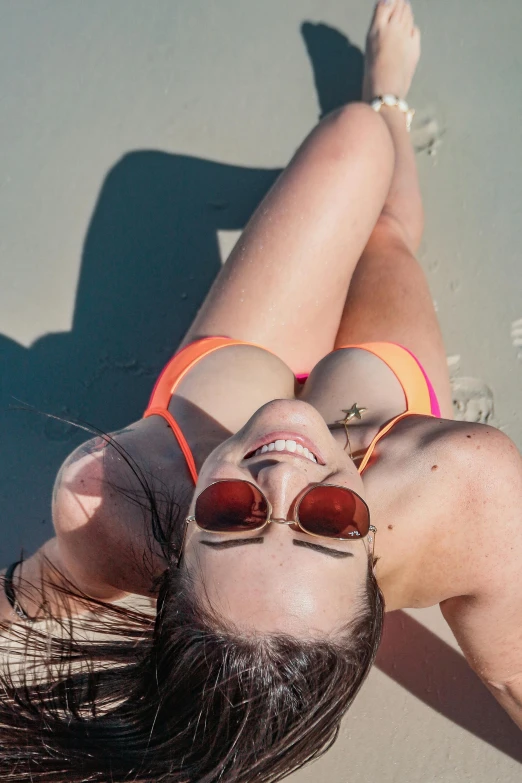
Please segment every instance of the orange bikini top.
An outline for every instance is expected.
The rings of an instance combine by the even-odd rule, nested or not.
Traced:
[[[182,379],[202,358],[223,347],[234,345],[249,345],[264,348],[256,343],[246,342],[225,337],[208,337],[196,341],[186,346],[169,361],[160,375],[153,390],[144,418],[154,415],[160,416],[167,422],[178,442],[195,485],[198,479],[197,470],[191,449],[180,427],[168,409],[171,398]],[[358,468],[360,475],[365,470],[379,441],[402,419],[410,415],[432,415],[432,399],[425,374],[416,359],[410,352],[398,345],[384,342],[340,346],[344,348],[358,348],[369,351],[383,360],[396,375],[404,391],[407,403],[407,410],[390,421],[380,430],[370,444]]]

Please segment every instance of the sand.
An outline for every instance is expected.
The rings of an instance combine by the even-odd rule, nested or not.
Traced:
[[[158,370],[175,347],[253,208],[320,115],[357,94],[371,3],[335,0],[267,0],[263,2],[180,0],[67,0],[0,2],[0,394],[2,536],[0,570],[18,556],[22,545],[31,554],[51,535],[50,498],[53,478],[64,457],[84,438],[71,427],[13,407],[21,401],[45,411],[82,418],[106,430],[115,430],[140,416]],[[522,5],[519,0],[439,2],[420,0],[413,5],[423,34],[423,55],[409,100],[417,111],[413,130],[426,212],[426,232],[419,257],[428,276],[446,343],[457,417],[494,423],[522,447],[522,272],[519,240],[521,191],[520,100]],[[437,609],[390,614],[378,664],[343,725],[341,740],[323,760],[290,778],[294,781],[440,783],[509,783],[520,780],[521,736],[467,667]]]

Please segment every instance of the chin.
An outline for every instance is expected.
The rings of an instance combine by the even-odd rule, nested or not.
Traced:
[[[306,409],[308,409],[310,415],[314,418],[322,418],[314,406],[304,400],[292,399],[276,399],[267,403],[260,408],[256,412],[251,418],[252,419],[260,413],[269,413],[276,416],[280,413],[283,415],[290,415],[294,412],[300,417],[306,416]]]

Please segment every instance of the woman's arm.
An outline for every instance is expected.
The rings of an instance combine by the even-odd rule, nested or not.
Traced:
[[[509,594],[510,586],[507,582],[504,586],[504,595],[492,600],[488,603],[474,600],[468,597],[453,598],[441,603],[441,610],[464,653],[469,664],[518,726],[522,730],[522,605],[519,585],[514,591],[519,600],[513,599]]]
[[[475,594],[451,598],[441,603],[441,609],[469,663],[518,726],[522,729],[522,459],[512,441],[500,432],[488,428],[488,447],[483,449],[484,458],[474,471],[477,502],[473,511],[481,516],[469,527],[470,535],[480,536],[481,544],[478,555],[473,557],[476,587]]]
[[[81,445],[66,459],[57,476],[53,492],[53,522],[55,536],[47,541],[31,556],[16,568],[13,580],[14,593],[28,616],[43,619],[43,614],[38,612],[42,599],[42,587],[52,614],[58,618],[66,616],[61,592],[48,586],[48,581],[62,583],[52,565],[71,582],[73,586],[90,597],[113,603],[129,593],[109,583],[107,575],[110,571],[111,553],[107,544],[107,516],[105,510],[111,490],[107,488],[104,454],[107,443],[101,438],[94,438]],[[18,620],[5,594],[4,583],[5,568],[0,573],[0,620]],[[85,605],[80,601],[69,598],[71,615],[77,615],[86,611]],[[29,592],[26,596],[19,590],[20,578],[23,579],[23,590]]]
[[[67,549],[58,535],[47,541],[30,557],[17,567],[13,580],[13,586],[16,598],[28,616],[43,620],[44,616],[40,609],[42,598],[42,584],[45,588],[45,599],[54,618],[63,618],[68,616],[64,603],[63,594],[48,584],[53,582],[66,586],[48,564],[47,560],[64,575],[76,589],[90,597],[109,602],[118,600],[127,594],[108,586],[97,579],[85,581],[76,566],[76,560]],[[21,621],[10,605],[4,590],[4,578],[7,568],[0,571],[0,622]],[[68,599],[70,616],[77,616],[86,612],[87,608],[84,602],[71,597]],[[23,580],[23,593],[19,588],[20,575]]]

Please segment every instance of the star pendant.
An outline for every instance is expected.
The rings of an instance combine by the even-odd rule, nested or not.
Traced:
[[[363,413],[367,411],[367,409],[363,407],[358,407],[357,403],[354,403],[350,409],[342,409],[346,415],[344,419],[338,422],[346,425],[354,418],[361,419]]]

